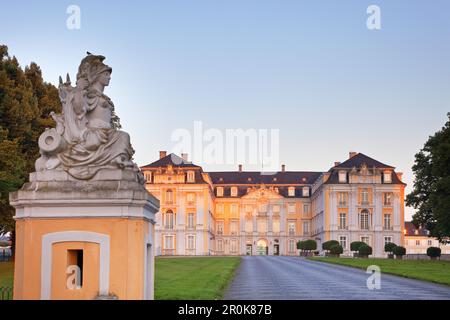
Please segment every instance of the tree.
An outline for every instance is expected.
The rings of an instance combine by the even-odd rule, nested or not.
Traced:
[[[429,230],[430,236],[438,238],[440,242],[445,243],[449,242],[450,232],[450,119],[442,129],[429,138],[422,149],[415,156],[415,162],[412,168],[415,175],[414,186],[413,190],[406,198],[406,205],[414,207],[417,210],[413,217],[413,222],[417,227],[421,226]]]
[[[427,254],[430,258],[434,260],[435,259],[441,256],[441,249],[437,247],[429,247],[427,250]]]
[[[330,251],[331,247],[335,245],[339,245],[339,242],[335,240],[331,240],[324,242],[322,245],[322,249],[326,251]]]
[[[10,232],[12,236],[12,250],[14,255],[14,228],[15,224],[13,218],[14,210],[9,204],[9,193],[21,187],[28,177],[28,173],[34,171],[34,162],[39,157],[38,138],[45,128],[55,126],[50,115],[51,111],[60,112],[61,107],[57,88],[51,84],[43,82],[41,69],[34,63],[22,70],[17,59],[9,56],[7,46],[0,45],[0,234]]]
[[[397,245],[394,243],[389,242],[385,244],[384,251],[392,254],[392,253],[394,249]]]
[[[362,246],[361,244],[358,250],[358,253],[360,257],[367,257],[372,254],[372,247],[371,247],[364,243]]]
[[[393,253],[397,256],[396,257],[401,259],[406,253],[406,248],[401,246],[397,246],[393,249]]]
[[[339,255],[343,253],[343,248],[342,246],[338,244],[335,244],[330,247],[330,253],[333,255],[337,255],[335,256],[339,257]]]
[[[360,247],[363,245],[365,245],[365,243],[360,241],[353,241],[355,242],[351,242],[350,246],[350,250],[353,252],[358,252]]]

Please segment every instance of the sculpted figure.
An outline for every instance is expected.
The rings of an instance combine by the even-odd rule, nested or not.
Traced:
[[[109,85],[112,69],[103,62],[105,56],[89,54],[82,60],[78,70],[76,86],[72,87],[68,76],[65,84],[60,77],[59,93],[62,104],[62,113],[59,115],[52,113],[52,117],[56,122],[56,128],[46,130],[39,138],[39,144],[41,156],[36,162],[36,171],[53,170],[64,170],[77,179],[85,180],[93,177],[101,168],[131,168],[139,174],[139,169],[132,159],[134,152],[130,143],[129,135],[125,132],[118,130],[120,125],[114,111],[114,105],[110,98],[103,93],[105,88]]]

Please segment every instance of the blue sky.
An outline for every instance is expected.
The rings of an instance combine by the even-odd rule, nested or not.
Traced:
[[[174,144],[169,137],[176,128],[193,129],[194,121],[202,121],[204,128],[280,129],[280,160],[290,170],[326,171],[336,161],[345,161],[349,151],[363,152],[402,171],[410,192],[413,180],[411,169],[415,154],[430,135],[441,128],[450,109],[450,2],[446,1],[388,1],[299,1],[250,0],[204,1],[166,1],[11,1],[3,4],[0,14],[0,42],[6,44],[22,65],[35,61],[41,66],[45,80],[56,85],[59,76],[69,72],[74,79],[76,70],[86,51],[106,55],[106,62],[113,68],[112,81],[106,92],[113,100],[125,131],[129,132],[136,152],[135,158],[139,166],[157,160],[159,150],[170,150]],[[366,26],[367,8],[372,3],[381,8],[381,30],[368,30]],[[67,6],[77,4],[81,10],[81,30],[69,30],[66,26]],[[235,170],[237,165],[206,165],[204,170]],[[413,210],[407,209],[408,218]]]

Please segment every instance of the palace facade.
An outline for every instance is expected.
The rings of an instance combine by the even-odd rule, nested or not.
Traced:
[[[160,214],[157,214],[155,248],[155,255],[299,255],[296,245],[299,240],[312,239],[317,242],[319,251],[324,241],[335,240],[340,242],[346,255],[351,255],[350,242],[363,241],[372,246],[374,257],[385,257],[384,244],[391,241],[399,245],[404,243],[404,185],[401,173],[395,171],[394,167],[384,164],[361,153],[350,152],[348,160],[336,163],[326,172],[287,171],[284,164],[279,172],[271,174],[245,171],[240,164],[237,171],[215,172],[204,172],[201,167],[188,161],[186,153],[181,157],[161,151],[160,159],[141,168],[145,177],[147,190],[160,200]]]

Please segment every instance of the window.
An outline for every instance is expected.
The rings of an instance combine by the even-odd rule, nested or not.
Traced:
[[[217,233],[218,235],[222,235],[223,233],[223,221],[218,221],[217,224]]]
[[[273,205],[272,209],[273,213],[278,214],[280,211],[280,206],[278,205]]]
[[[345,250],[347,247],[347,240],[346,236],[340,236],[339,238],[339,242],[343,249]]]
[[[420,246],[420,240],[416,240],[416,246]]]
[[[429,247],[430,246],[432,245],[432,240],[428,240],[427,242]]]
[[[347,214],[345,213],[340,213],[339,216],[339,229],[346,229],[347,226],[346,221]]]
[[[347,175],[346,171],[339,171],[339,175],[338,173],[339,179],[339,183],[346,183],[347,181]]]
[[[391,228],[391,214],[384,214],[384,229],[386,230],[390,230]]]
[[[303,207],[303,212],[304,214],[308,214],[309,212],[309,208],[310,208],[309,204],[304,204]]]
[[[294,253],[295,251],[296,246],[295,241],[294,239],[290,239],[288,243],[288,249],[290,253]]]
[[[293,197],[295,196],[295,187],[289,187],[288,190],[288,196]]]
[[[253,222],[251,218],[250,218],[246,220],[245,225],[245,230],[248,234],[249,233],[253,232]]]
[[[363,242],[367,244],[368,245],[370,245],[370,240],[368,236],[362,236],[361,238],[361,242]]]
[[[309,235],[309,223],[308,221],[304,221],[303,224],[303,235],[305,236]]]
[[[291,214],[296,212],[295,204],[294,203],[290,203],[289,205],[288,203],[288,213],[289,213]]]
[[[223,212],[223,204],[217,204],[216,206],[216,210],[218,214],[222,214]]]
[[[391,172],[384,172],[384,183],[391,183],[392,179],[391,179],[392,177]]]
[[[236,220],[232,220],[231,222],[230,220],[230,231],[231,235],[236,235],[237,233],[237,222]]]
[[[263,233],[267,232],[267,220],[265,219],[258,219],[257,222],[257,229],[258,233]]]
[[[193,229],[195,225],[194,218],[195,217],[194,213],[188,213],[187,218],[188,216],[187,224],[187,228],[189,229]]]
[[[280,220],[278,219],[274,219],[272,222],[272,232],[277,233],[281,232],[280,231]]]
[[[67,289],[81,289],[83,284],[83,250],[72,250],[72,249],[67,251],[67,259],[68,267],[75,267],[75,276],[74,280],[76,282],[71,284],[74,285]],[[69,273],[69,276],[73,274]]]
[[[217,187],[216,191],[216,195],[219,197],[223,197],[223,187]]]
[[[392,204],[392,193],[384,193],[383,196],[383,204],[386,206],[391,206]]]
[[[302,193],[303,197],[309,197],[309,187],[303,187],[302,189]]]
[[[174,227],[174,213],[170,210],[168,210],[164,215],[164,225],[165,229],[170,229],[171,231]]]
[[[195,172],[193,171],[188,171],[187,174],[187,181],[188,183],[192,183],[195,182]]]
[[[169,204],[173,204],[173,191],[170,189],[166,191],[166,203]]]
[[[369,212],[366,210],[362,210],[360,214],[360,229],[367,230],[369,229]]]
[[[386,245],[388,243],[392,243],[392,237],[384,237],[384,245]]]
[[[151,181],[152,176],[152,172],[151,171],[147,171],[145,172],[144,173],[144,177],[146,182],[150,183]]]
[[[231,204],[230,208],[231,214],[236,215],[238,210],[237,209],[237,205],[235,204]]]
[[[188,193],[187,196],[187,201],[190,205],[191,204],[195,202],[195,193]]]
[[[347,206],[347,204],[348,194],[344,192],[339,192],[338,195],[338,202],[339,206]]]
[[[237,241],[236,239],[232,239],[230,243],[230,252],[235,253],[237,252],[237,246],[238,248]]]
[[[195,235],[187,235],[186,248],[186,249],[191,250],[195,249]]]
[[[217,242],[217,251],[221,252],[222,250],[223,252],[223,241],[222,239],[218,239]]]
[[[369,193],[367,189],[362,189],[361,194],[361,203],[364,204],[368,204],[369,202]]]
[[[168,250],[174,249],[174,236],[172,235],[165,235],[164,238],[164,249],[170,249]]]
[[[288,225],[288,233],[290,236],[294,236],[295,234],[295,222],[289,222]]]
[[[237,187],[231,187],[231,195],[232,197],[236,197],[238,193],[237,191],[238,191]]]

